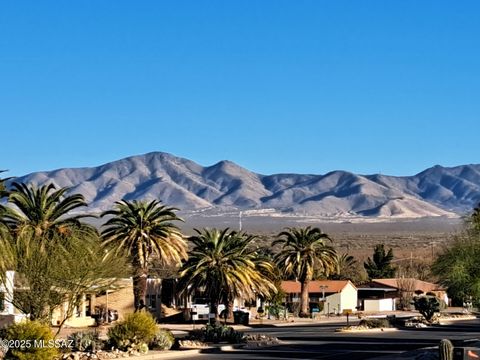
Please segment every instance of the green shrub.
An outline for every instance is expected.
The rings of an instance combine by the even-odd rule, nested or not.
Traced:
[[[72,350],[77,351],[89,351],[99,349],[101,349],[103,344],[96,332],[88,331],[83,332],[75,332],[68,336],[68,340],[73,340],[73,346]]]
[[[126,350],[130,348],[139,349],[144,344],[149,344],[154,338],[157,332],[157,328],[155,320],[150,313],[143,312],[135,312],[137,313],[130,314],[125,317],[124,321],[120,322],[108,330],[108,337],[109,345],[122,350]]]
[[[175,339],[171,331],[170,331],[166,329],[158,329],[153,339],[150,343],[150,348],[154,349],[163,350],[169,350],[173,345],[175,341]]]
[[[53,360],[58,354],[58,349],[53,342],[54,341],[54,337],[49,326],[43,324],[37,321],[27,321],[9,326],[6,331],[5,339],[15,341],[15,344],[24,345],[23,347],[14,347],[10,348],[6,355],[6,359],[17,360]]]
[[[391,327],[389,320],[385,318],[372,318],[368,319],[363,319],[359,322],[359,326],[364,326],[368,328],[387,328]]]
[[[431,321],[435,314],[436,313],[440,312],[442,306],[441,302],[437,297],[433,296],[428,296],[424,295],[422,296],[418,296],[414,297],[413,302],[415,309],[419,311],[424,317],[427,321]]]
[[[275,304],[267,307],[267,311],[269,314],[277,319],[279,319],[281,315],[285,313],[285,309],[283,306],[276,304]]]
[[[244,335],[240,332],[233,329],[232,327],[224,325],[220,325],[214,324],[215,325],[207,324],[206,327],[202,328],[202,332],[203,338],[199,339],[205,342],[211,342],[215,343],[226,342],[234,344],[244,342]]]

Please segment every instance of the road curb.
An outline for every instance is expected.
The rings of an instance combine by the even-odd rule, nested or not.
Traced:
[[[390,332],[399,331],[399,329],[397,328],[375,328],[373,329],[362,329],[358,330],[354,329],[335,329],[335,332],[348,333],[360,333],[364,332],[371,333],[386,332]]]
[[[142,355],[132,357],[132,358],[140,360],[145,360],[166,359],[170,359],[189,356],[200,354],[202,350],[209,349],[211,348],[198,348],[200,349],[178,350],[174,350],[168,351],[158,352]]]

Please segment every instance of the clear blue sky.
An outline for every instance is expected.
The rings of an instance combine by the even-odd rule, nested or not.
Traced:
[[[254,171],[266,174],[281,172],[322,173],[337,169],[363,173],[410,175],[436,164],[448,166],[480,162],[480,3],[476,1],[390,1],[252,0],[232,1],[182,0],[160,1],[19,1],[0,2],[0,80],[1,168],[10,169],[9,176],[64,167],[95,166],[128,156],[154,151],[165,151],[209,166],[222,159],[231,160]]]

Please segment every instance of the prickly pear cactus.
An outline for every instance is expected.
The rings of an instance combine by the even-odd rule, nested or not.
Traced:
[[[440,360],[453,360],[453,345],[451,341],[447,339],[443,339],[440,341],[439,348],[439,356]]]

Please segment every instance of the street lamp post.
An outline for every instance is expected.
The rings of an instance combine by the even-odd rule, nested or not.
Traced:
[[[322,299],[321,299],[323,303],[323,310],[325,314],[325,301],[326,303],[325,294],[325,289],[328,289],[328,286],[326,285],[321,285],[319,286],[322,292]],[[327,315],[328,317],[328,312]]]

